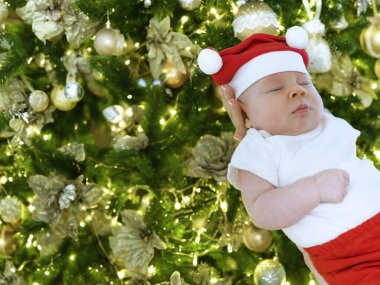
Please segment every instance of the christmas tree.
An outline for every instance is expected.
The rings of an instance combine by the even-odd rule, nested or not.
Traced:
[[[239,192],[226,181],[227,165],[238,142],[233,139],[234,128],[220,100],[221,91],[197,66],[196,59],[200,49],[211,46],[217,50],[235,45],[253,33],[263,32],[281,35],[292,25],[304,26],[309,32],[310,73],[327,109],[335,115],[345,119],[362,132],[357,145],[359,155],[370,159],[379,167],[380,150],[378,144],[380,103],[377,99],[380,65],[379,18],[375,3],[368,0],[260,1],[156,0],[0,0],[0,190],[0,284],[168,284],[173,285],[200,284],[317,284],[296,247],[279,231],[270,231],[256,228],[247,216]]]

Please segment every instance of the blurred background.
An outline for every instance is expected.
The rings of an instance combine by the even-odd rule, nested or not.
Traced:
[[[262,32],[283,35],[290,26],[303,25],[309,32],[310,73],[329,111],[345,119],[362,132],[358,142],[358,155],[373,160],[376,166],[380,166],[379,121],[380,33],[380,15],[377,11],[377,2],[368,0],[241,1],[197,0],[0,0],[0,284],[21,285],[69,284],[200,285],[262,284],[266,285],[317,284],[296,247],[279,231],[266,231],[253,226],[244,209],[239,192],[226,182],[227,165],[237,144],[233,137],[234,128],[220,100],[220,89],[197,68],[196,59],[201,48],[210,47],[220,50],[238,43],[254,33]]]

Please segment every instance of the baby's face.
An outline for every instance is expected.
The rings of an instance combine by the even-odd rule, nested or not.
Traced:
[[[238,98],[242,102],[242,106],[248,117],[250,125],[255,129],[264,130],[273,135],[297,135],[306,133],[316,128],[321,120],[323,112],[323,103],[321,98],[311,81],[309,75],[298,72],[281,72],[263,78],[252,85]]]

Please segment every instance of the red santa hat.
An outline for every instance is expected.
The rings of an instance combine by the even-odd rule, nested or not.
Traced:
[[[267,34],[254,34],[236,46],[225,49],[218,53],[218,52],[210,48],[205,49],[201,51],[198,57],[198,63],[201,70],[205,73],[211,75],[214,81],[218,85],[229,84],[234,90],[236,99],[250,86],[262,78],[272,74],[287,71],[296,71],[308,74],[307,70],[308,62],[308,56],[305,50],[308,42],[308,34],[306,30],[298,26],[294,26],[287,30],[286,37]]]

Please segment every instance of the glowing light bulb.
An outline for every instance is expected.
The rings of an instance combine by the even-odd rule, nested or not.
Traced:
[[[177,111],[175,109],[171,109],[170,112],[171,115],[173,115],[177,114]]]
[[[222,201],[220,204],[220,206],[223,212],[227,212],[228,208],[228,205],[226,201]]]
[[[189,17],[188,16],[185,16],[181,17],[181,21],[183,25],[184,24],[189,20]]]

